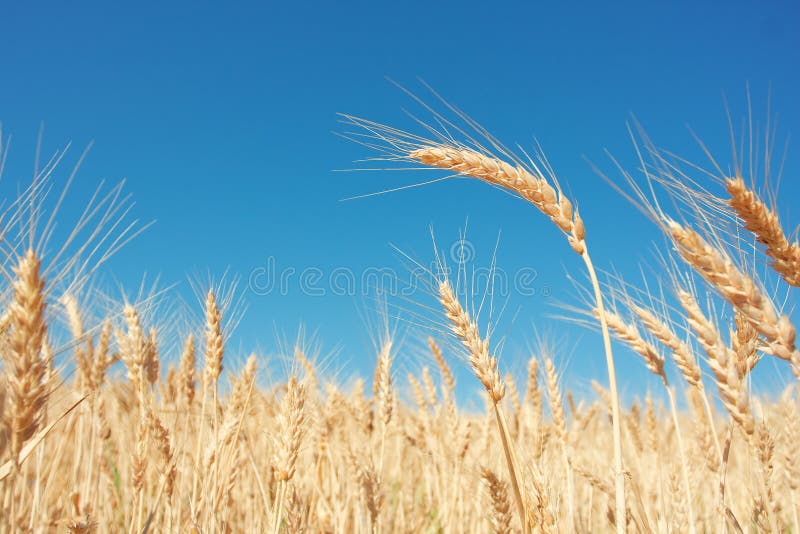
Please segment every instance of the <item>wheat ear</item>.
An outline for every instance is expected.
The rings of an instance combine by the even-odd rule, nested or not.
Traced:
[[[191,333],[186,339],[180,361],[179,368],[179,397],[182,401],[187,409],[191,408],[195,394],[195,376],[196,356],[194,336]]]
[[[26,441],[35,435],[41,424],[47,396],[46,370],[47,364],[42,352],[47,329],[44,319],[45,307],[45,284],[41,274],[41,264],[33,250],[28,250],[14,269],[16,277],[12,283],[13,299],[10,308],[10,352],[3,354],[5,361],[5,410],[3,414],[4,422],[9,430],[9,448],[15,469],[19,469],[20,453]]]
[[[499,478],[495,472],[488,468],[481,468],[481,476],[485,482],[488,493],[492,503],[490,520],[494,534],[511,534],[511,521],[512,517],[508,493],[508,484]]]
[[[561,442],[567,486],[567,496],[569,520],[568,525],[569,530],[574,530],[575,513],[574,492],[574,480],[571,465],[572,464],[568,430],[565,412],[561,397],[558,375],[552,359],[544,355],[544,372],[548,401],[556,433]]]
[[[275,519],[274,530],[276,534],[279,530],[281,516],[288,481],[292,479],[296,470],[297,461],[303,436],[305,432],[305,423],[306,413],[305,409],[306,393],[305,386],[292,376],[287,383],[286,390],[278,416],[277,440],[274,459],[275,469],[274,475],[279,483],[277,502],[275,506]]]
[[[455,387],[455,380],[451,370],[445,359],[441,349],[433,338],[434,337],[428,337],[428,345],[441,374],[443,383],[442,388],[443,396],[447,399],[451,398],[454,393]]]
[[[666,221],[668,231],[675,243],[680,256],[743,315],[764,338],[766,342],[764,350],[780,358],[791,362],[794,374],[800,378],[800,353],[795,346],[796,331],[789,318],[784,315],[778,316],[769,298],[762,293],[753,279],[739,270],[729,258],[721,251],[707,242],[699,233],[672,220]]]
[[[200,468],[202,445],[205,432],[208,395],[209,388],[213,388],[213,407],[215,432],[214,441],[218,441],[218,380],[223,368],[224,347],[221,322],[221,314],[213,290],[209,290],[206,296],[205,307],[205,336],[206,340],[205,355],[205,365],[202,378],[203,384],[203,393],[201,407],[200,428],[197,434],[195,457],[195,466],[192,487],[192,502],[197,502],[198,475]]]
[[[765,253],[772,259],[771,266],[789,284],[795,287],[800,287],[800,247],[797,242],[790,243],[781,225],[776,211],[767,207],[766,203],[751,189],[746,184],[742,177],[737,177],[726,179],[726,188],[729,195],[728,204],[733,210],[742,222],[744,227],[752,233],[760,243],[765,246]]]
[[[746,436],[752,437],[755,427],[755,423],[751,412],[743,378],[740,374],[740,369],[736,364],[736,354],[723,342],[718,330],[712,321],[708,319],[701,309],[692,293],[684,290],[678,290],[678,300],[686,313],[689,325],[695,333],[698,342],[708,356],[708,362],[716,381],[722,402],[733,419],[740,425]]]
[[[648,370],[657,376],[661,378],[666,387],[668,384],[664,368],[665,360],[654,345],[645,340],[635,324],[626,322],[621,316],[606,309],[605,314],[608,325],[618,338],[626,343],[638,354],[642,357]],[[594,310],[595,315],[599,315],[599,310]]]

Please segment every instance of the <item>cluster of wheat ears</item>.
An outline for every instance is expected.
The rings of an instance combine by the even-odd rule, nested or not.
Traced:
[[[117,222],[128,211],[119,190],[95,196],[66,240],[72,244],[92,220],[97,226],[67,259],[68,245],[53,246],[53,217],[44,213],[47,180],[61,157],[57,155],[3,213],[4,273],[0,327],[0,529],[6,532],[499,532],[691,532],[800,531],[797,490],[800,483],[800,430],[796,382],[772,397],[752,395],[749,375],[760,362],[773,361],[800,377],[800,359],[791,317],[784,311],[800,281],[800,247],[782,227],[773,202],[757,192],[769,174],[770,143],[763,162],[754,157],[752,125],[745,148],[726,171],[714,162],[710,172],[659,149],[642,134],[633,137],[641,165],[636,178],[620,169],[631,199],[658,225],[672,249],[661,256],[658,282],[644,280],[642,288],[596,270],[590,258],[586,225],[546,160],[510,151],[452,107],[462,126],[439,115],[428,139],[348,115],[343,121],[358,128],[346,136],[380,151],[377,159],[444,170],[447,176],[470,177],[511,192],[542,212],[561,231],[586,268],[585,307],[575,315],[602,334],[608,377],[595,385],[596,400],[576,400],[560,383],[555,350],[537,350],[528,361],[524,393],[496,356],[490,329],[462,285],[441,272],[431,273],[430,290],[438,302],[427,354],[406,377],[399,377],[396,362],[404,347],[390,334],[379,337],[371,388],[360,378],[345,386],[330,378],[300,343],[291,352],[286,378],[265,380],[258,373],[269,363],[252,355],[244,365],[231,366],[220,291],[204,290],[204,325],[188,328],[179,341],[182,353],[168,366],[158,322],[147,302],[95,305],[87,291],[96,268],[136,231]],[[611,338],[630,349],[665,388],[623,407],[619,400]],[[485,391],[485,411],[465,410],[456,397],[453,365],[467,365]],[[0,169],[7,154],[0,144]]]

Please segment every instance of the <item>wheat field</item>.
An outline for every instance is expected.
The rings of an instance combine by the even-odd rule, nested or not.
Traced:
[[[586,326],[602,338],[607,375],[596,377],[594,398],[578,400],[560,376],[558,347],[541,346],[529,356],[526,384],[516,383],[469,291],[456,279],[430,272],[431,333],[416,341],[428,349],[413,372],[403,377],[394,363],[407,347],[388,330],[379,334],[372,375],[345,384],[327,376],[320,361],[301,342],[287,350],[284,376],[264,379],[265,359],[252,355],[243,363],[228,351],[228,297],[214,285],[203,290],[202,319],[175,336],[182,349],[179,359],[165,357],[158,329],[174,319],[148,302],[110,301],[92,290],[91,280],[107,259],[139,230],[119,223],[128,202],[118,189],[96,195],[63,243],[52,237],[55,214],[44,209],[55,157],[20,194],[3,205],[2,230],[4,280],[0,332],[0,529],[4,532],[374,532],[799,532],[800,436],[797,382],[800,359],[791,312],[800,278],[800,246],[777,214],[784,199],[768,189],[771,183],[747,151],[706,169],[670,155],[641,134],[633,137],[641,165],[635,172],[620,168],[612,179],[662,232],[667,244],[657,282],[632,283],[593,263],[589,250],[592,226],[577,209],[582,191],[567,195],[545,157],[510,150],[461,113],[459,128],[443,117],[423,137],[345,114],[346,137],[365,145],[383,163],[473,178],[525,200],[542,231],[562,232],[566,247],[546,252],[555,258],[575,254],[581,259],[582,305],[567,311],[567,319]],[[632,403],[621,403],[616,372],[622,350],[637,354],[623,365],[642,365],[659,378],[663,389]],[[786,386],[777,392],[752,392],[749,373],[760,363],[785,369]],[[483,410],[467,409],[456,391],[455,367],[469,368],[482,395]]]

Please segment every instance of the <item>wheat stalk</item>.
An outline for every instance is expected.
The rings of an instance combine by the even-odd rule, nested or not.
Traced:
[[[461,175],[475,178],[491,184],[506,188],[516,193],[539,209],[566,235],[570,246],[584,261],[592,284],[597,308],[603,311],[603,300],[596,274],[585,240],[586,230],[582,219],[570,200],[559,190],[550,185],[540,172],[532,172],[520,165],[514,165],[472,149],[442,144],[423,145],[408,151],[406,157],[429,166],[453,171]],[[600,321],[612,398],[612,418],[618,514],[624,513],[621,503],[625,500],[619,403],[615,371],[609,333],[604,314],[600,313]],[[618,526],[618,533],[622,534],[622,526]]]

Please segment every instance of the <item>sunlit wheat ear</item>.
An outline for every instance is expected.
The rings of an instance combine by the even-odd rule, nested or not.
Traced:
[[[221,452],[228,447],[235,446],[235,442],[242,420],[247,414],[248,406],[254,383],[257,366],[256,356],[251,355],[248,359],[239,378],[234,384],[227,403],[218,435],[215,440],[208,445],[204,457],[204,465],[207,471],[217,459]]]
[[[638,329],[635,324],[626,322],[620,315],[606,309],[605,316],[609,326],[619,339],[623,341],[627,344],[638,354],[642,357],[648,370],[660,377],[665,385],[669,385],[667,379],[664,369],[664,359],[656,347],[644,338]],[[599,310],[594,310],[595,315],[599,315]]]
[[[151,355],[150,341],[144,332],[139,314],[133,306],[128,304],[123,311],[126,331],[116,330],[117,343],[120,348],[120,356],[127,369],[128,377],[138,395],[140,406],[144,408],[146,401],[146,393],[147,369],[152,366],[148,363],[148,359]]]
[[[703,390],[702,373],[691,347],[677,335],[670,325],[658,316],[652,310],[636,305],[632,305],[631,309],[645,327],[658,341],[671,350],[673,359],[681,373],[691,386]]]
[[[642,336],[635,324],[627,322],[615,312],[605,311],[606,317],[609,326],[616,334],[618,338],[628,344],[631,349],[642,357],[648,370],[660,378],[667,390],[677,441],[685,492],[689,501],[691,500],[691,488],[688,464],[686,459],[673,390],[670,386],[664,369],[665,359],[654,345]],[[690,501],[688,508],[689,524],[689,532],[695,532],[693,507]],[[599,313],[596,309],[594,313]]]
[[[291,480],[295,473],[297,464],[297,460],[305,430],[306,414],[305,410],[306,394],[305,386],[292,376],[287,383],[286,390],[278,417],[278,429],[274,460],[275,468],[275,476],[277,480],[285,482]]]
[[[524,397],[525,407],[524,413],[528,415],[526,421],[534,435],[534,441],[530,446],[535,459],[543,453],[545,436],[543,421],[543,394],[539,384],[539,364],[536,356],[531,356],[528,363],[528,369],[526,385],[526,389]]]
[[[563,447],[568,447],[569,443],[568,437],[566,416],[561,397],[558,375],[553,362],[549,357],[544,356],[544,372],[547,391],[547,396],[553,421],[554,427]]]
[[[177,469],[173,461],[174,450],[170,438],[169,433],[157,415],[151,410],[147,410],[147,419],[150,431],[153,437],[155,447],[159,454],[161,461],[160,467],[165,488],[164,492],[168,500],[171,498],[174,490],[176,478],[178,474]]]
[[[206,343],[205,352],[205,366],[203,379],[206,390],[210,388],[215,389],[221,373],[223,369],[223,357],[224,351],[221,319],[222,321],[221,313],[213,290],[209,290],[206,297],[205,310],[205,317],[206,321],[205,330]]]
[[[776,494],[774,471],[774,464],[775,442],[767,425],[762,422],[757,427],[755,435],[755,451],[761,467],[763,490],[762,501],[759,506],[763,508],[763,514],[767,516],[766,520],[762,519],[758,521],[764,530],[771,528],[772,531],[784,531],[783,525],[777,528],[777,522],[782,510]]]
[[[274,532],[278,533],[288,482],[294,477],[297,467],[297,463],[303,437],[306,430],[306,398],[307,392],[305,387],[293,374],[286,385],[286,391],[282,400],[278,414],[278,424],[273,461],[274,476],[279,485],[277,499],[275,505]]]
[[[419,381],[412,373],[408,373],[407,378],[412,391],[412,397],[418,410],[422,414],[426,414],[428,407],[423,390],[422,386]]]
[[[729,338],[731,343],[731,347],[736,354],[736,364],[739,369],[739,374],[744,377],[749,374],[760,360],[761,354],[758,349],[759,332],[747,320],[741,313],[736,313],[734,319],[735,328],[731,328]]]
[[[361,461],[351,452],[348,458],[349,463],[353,466],[355,473],[357,485],[359,485],[364,498],[369,515],[373,533],[379,532],[380,517],[385,503],[385,497],[381,485],[381,478],[380,474],[376,469],[368,455],[365,462]]]
[[[669,232],[681,257],[742,314],[764,337],[765,343],[764,350],[780,358],[792,363],[793,372],[800,378],[800,354],[795,346],[796,331],[789,318],[784,315],[778,316],[770,299],[761,290],[751,277],[741,272],[723,252],[710,244],[698,233],[669,219],[666,223]]]
[[[430,140],[370,121],[345,115],[346,122],[361,129],[367,133],[353,134],[350,139],[383,153],[378,159],[393,161],[418,162],[430,167],[446,170],[509,190],[532,204],[549,218],[566,236],[571,247],[583,260],[591,280],[596,308],[603,310],[603,298],[596,272],[585,241],[586,231],[582,218],[558,185],[555,174],[543,155],[539,157],[539,164],[546,172],[547,179],[533,160],[525,162],[503,146],[484,129],[461,112],[448,105],[473,133],[485,140],[505,161],[480,145],[466,131],[433,111],[442,131],[438,131],[435,127],[423,125],[437,140]],[[622,453],[622,441],[617,381],[609,331],[601,312],[600,324],[612,398],[612,431],[614,442],[615,486],[617,514],[624,517],[625,487]],[[449,134],[451,130],[463,135],[468,141],[460,144]],[[617,524],[617,534],[623,534],[624,524]],[[485,387],[489,377],[484,376],[481,380]],[[487,388],[491,396],[493,389]],[[434,110],[422,103],[430,111]]]
[[[582,220],[568,198],[551,186],[543,176],[534,174],[520,165],[513,165],[473,150],[444,145],[433,145],[410,151],[408,157],[429,166],[449,170],[509,189],[531,203],[551,219],[568,237],[570,245],[577,254],[585,253],[585,228]]]
[[[160,361],[158,349],[157,332],[155,329],[151,329],[147,337],[146,341],[145,376],[149,384],[152,386],[159,380],[160,374]]]
[[[393,412],[393,394],[391,373],[392,357],[392,343],[391,339],[386,339],[382,344],[378,357],[375,375],[376,382],[375,387],[376,395],[378,403],[378,408],[384,428],[388,427],[391,421]]]
[[[92,363],[92,369],[90,387],[95,391],[99,390],[103,383],[106,377],[106,373],[109,367],[118,360],[119,356],[117,353],[111,353],[110,347],[112,332],[112,323],[107,319],[103,324],[101,328],[100,334],[94,354],[94,359]]]
[[[800,287],[800,247],[796,241],[790,242],[780,223],[776,210],[769,208],[756,192],[749,188],[741,177],[734,177],[726,180],[726,189],[729,195],[728,203],[739,218],[743,226],[755,236],[758,242],[764,245],[766,254],[772,259],[771,266],[789,284],[795,287]]]
[[[444,357],[442,350],[433,338],[434,337],[428,337],[428,345],[439,369],[442,378],[443,394],[446,398],[452,398],[455,388],[455,380],[451,370]]]
[[[548,534],[557,532],[557,517],[552,508],[543,474],[536,463],[532,463],[527,469],[527,474],[526,478],[532,488],[532,497],[528,497],[528,513],[526,519],[529,525],[533,527],[539,526],[542,533]],[[609,497],[613,494],[609,488]]]
[[[92,375],[91,349],[85,346],[84,334],[85,335],[83,322],[77,300],[73,295],[65,294],[59,299],[64,307],[67,322],[72,338],[74,345],[74,355],[76,362],[76,375],[75,386],[79,391],[90,392],[91,373]]]
[[[439,301],[442,305],[449,320],[451,330],[467,349],[470,365],[474,373],[489,394],[494,403],[500,402],[505,394],[505,387],[498,369],[496,358],[490,355],[488,339],[482,338],[477,325],[473,321],[468,313],[462,306],[455,294],[449,280],[439,281],[438,290]]]
[[[694,332],[698,342],[708,356],[708,363],[714,375],[720,394],[722,402],[734,421],[738,423],[747,436],[752,436],[755,426],[755,422],[749,404],[749,400],[744,379],[740,374],[741,367],[736,364],[736,354],[723,341],[716,326],[712,321],[708,319],[698,304],[693,294],[689,291],[678,290],[678,298],[680,303],[687,315],[687,322]]]
[[[422,370],[422,378],[425,389],[425,398],[428,405],[431,409],[435,409],[438,403],[436,387],[429,369],[426,365]]]
[[[45,283],[41,276],[41,263],[32,249],[19,259],[14,271],[15,277],[12,283],[13,297],[9,312],[10,330],[9,351],[3,354],[5,373],[5,394],[3,418],[9,433],[9,448],[14,465],[18,467],[18,459],[23,446],[39,429],[48,394],[46,381],[47,363],[42,353],[47,330],[44,318],[45,308]]]
[[[515,379],[511,373],[506,373],[504,380],[507,391],[507,396],[510,400],[511,405],[513,412],[514,418],[518,419],[522,410],[521,409],[521,402]]]
[[[194,336],[191,333],[186,339],[182,355],[180,360],[179,373],[180,383],[179,396],[187,407],[191,407],[195,394],[195,378],[196,356]]]

